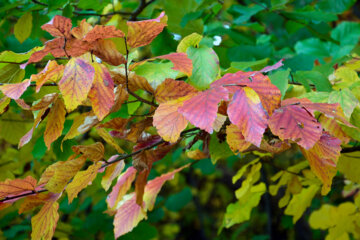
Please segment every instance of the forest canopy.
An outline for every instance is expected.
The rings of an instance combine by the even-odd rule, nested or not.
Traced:
[[[0,238],[5,239],[312,239],[360,239],[360,166],[358,161],[360,157],[360,47],[360,5],[354,0],[181,0],[101,0],[5,0],[0,7],[0,111]]]

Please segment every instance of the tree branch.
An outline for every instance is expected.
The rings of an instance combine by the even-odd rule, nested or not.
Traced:
[[[130,95],[131,95],[137,99],[138,100],[149,105],[156,107],[158,107],[158,105],[139,96],[130,90],[129,87],[128,69],[127,63],[128,61],[128,57],[129,53],[127,43],[126,37],[124,37],[124,40],[126,52],[126,63],[124,64],[125,66],[125,71],[126,85],[126,89]]]

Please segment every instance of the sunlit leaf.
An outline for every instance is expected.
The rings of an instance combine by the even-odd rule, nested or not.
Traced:
[[[48,149],[50,149],[51,143],[56,140],[59,136],[61,136],[64,125],[66,112],[64,103],[62,99],[58,98],[51,109],[48,118],[48,120],[44,134],[44,140],[46,145]]]

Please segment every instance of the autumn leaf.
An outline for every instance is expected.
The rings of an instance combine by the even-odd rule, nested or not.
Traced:
[[[31,220],[32,228],[31,238],[34,239],[38,239],[51,240],[55,231],[55,230],[59,216],[58,212],[59,204],[55,201],[49,201],[51,202],[46,202],[37,215],[33,216]]]
[[[324,116],[326,115],[322,115],[319,117],[319,121],[324,129],[328,132],[333,136],[341,140],[342,142],[347,143],[351,140],[350,139],[342,129],[338,122],[337,121],[331,118]]]
[[[153,87],[152,87],[146,79],[147,78],[141,77],[143,76],[136,75],[136,73],[132,71],[128,71],[128,89],[134,92],[140,89],[144,90],[148,92],[153,93],[154,91]],[[111,70],[110,73],[115,83],[119,84],[123,84],[122,85],[124,89],[126,85],[126,77],[125,68],[123,67],[119,67]]]
[[[137,170],[133,167],[129,167],[125,172],[120,175],[116,184],[112,189],[111,193],[108,196],[107,201],[109,208],[116,208],[117,204],[122,200],[128,190],[130,189],[131,185],[135,178]]]
[[[232,124],[226,127],[226,137],[227,143],[228,143],[230,148],[234,153],[241,152],[242,152],[248,149],[251,145],[251,143],[246,141],[242,133],[242,132],[236,125]]]
[[[259,97],[257,93],[252,89],[248,87],[244,87],[236,91],[228,107],[228,113],[230,121],[238,127],[242,133],[246,141],[254,144],[255,146],[260,147],[262,137],[267,127],[267,115],[262,105]]]
[[[267,66],[260,70],[260,72],[264,72],[265,73],[270,71],[275,70],[281,67],[282,65],[283,67],[283,63],[284,59],[282,59],[276,63],[275,64],[271,66]]]
[[[296,105],[287,105],[276,110],[270,118],[268,123],[271,130],[274,134],[278,136],[283,140],[292,140],[294,141],[306,149],[309,149],[313,147],[315,143],[319,140],[322,134],[322,129],[321,124],[317,122],[313,115],[301,107]]]
[[[47,109],[45,108],[46,109],[41,109],[38,113],[34,121],[33,127],[20,139],[18,146],[18,148],[20,148],[26,144],[30,141],[33,135],[33,132],[37,126],[38,126],[41,121],[43,116],[45,113]]]
[[[125,195],[128,196],[126,201],[119,207],[115,215],[113,223],[114,225],[114,232],[115,238],[117,238],[132,230],[140,221],[146,217],[146,214],[142,207],[140,206],[136,203],[135,194],[131,194],[129,195]]]
[[[52,93],[45,95],[41,100],[31,107],[25,110],[29,110],[36,111],[41,110],[49,107],[50,105],[50,104],[54,103],[54,102],[57,98],[59,94],[57,93]]]
[[[94,54],[101,59],[106,62],[112,65],[117,66],[125,63],[126,61],[123,55],[118,51],[114,42],[110,39],[107,39],[103,40],[101,39],[97,41],[96,42],[92,50],[93,54]]]
[[[102,164],[101,162],[97,162],[87,168],[86,170],[78,172],[73,179],[66,188],[67,194],[68,192],[68,198],[70,204],[76,196],[77,198],[78,193],[88,185],[92,183],[92,182],[95,178],[97,174],[99,169],[100,169]]]
[[[125,164],[123,160],[122,160],[112,164],[106,168],[105,174],[102,179],[101,183],[102,187],[105,189],[106,192],[110,187],[111,185],[113,180],[120,175],[125,166]],[[119,155],[115,155],[111,157],[110,157],[107,162],[111,162],[119,157]]]
[[[30,79],[28,79],[20,83],[12,84],[7,84],[0,86],[0,91],[1,91],[8,97],[12,99],[19,99],[21,96],[30,85]]]
[[[47,82],[57,82],[63,75],[64,70],[65,66],[63,65],[58,65],[56,61],[51,61],[49,60],[47,64],[43,70],[37,74],[32,74],[30,80],[35,82],[36,84],[36,92],[39,92],[42,86]]]
[[[58,98],[51,109],[48,118],[48,120],[44,134],[44,142],[48,149],[50,149],[51,143],[56,140],[59,136],[61,136],[63,128],[64,128],[65,118],[66,113],[65,106],[62,99]]]
[[[123,87],[120,85],[115,88],[115,97],[114,104],[111,110],[111,112],[115,112],[121,109],[122,104],[128,99],[129,95],[125,88],[121,88]]]
[[[155,92],[155,97],[157,102],[160,103],[164,103],[168,101],[175,100],[181,97],[187,96],[188,95],[197,93],[198,91],[192,86],[183,81],[178,81],[171,79],[166,79],[165,81],[160,84],[157,88]]]
[[[319,140],[312,148],[307,150],[303,148],[301,148],[302,153],[309,162],[310,166],[312,170],[315,174],[323,183],[322,191],[322,195],[326,195],[330,191],[333,177],[334,177],[337,171],[336,166],[337,161],[340,155],[341,147],[341,141],[338,139],[333,137],[326,133],[324,133]]]
[[[178,108],[178,112],[182,114],[188,121],[197,127],[201,128],[211,134],[213,130],[213,125],[215,120],[217,116],[218,105],[221,100],[228,100],[228,92],[224,87],[219,86],[219,87],[209,89],[200,93],[188,100],[184,102],[182,106]]]
[[[167,26],[167,17],[163,11],[156,19],[153,19],[141,21],[128,21],[127,23],[128,27],[127,42],[129,46],[134,48],[144,46],[150,44],[155,37],[162,32],[164,27]]]
[[[76,174],[82,167],[86,160],[86,158],[82,156],[78,158],[72,158],[75,156],[72,156],[68,161],[55,163],[55,167],[52,167],[51,171],[48,172],[48,174],[52,174],[51,178],[47,177],[49,179],[45,186],[45,188],[52,192],[57,193],[59,193],[63,191],[65,186],[67,185],[69,180],[76,175]],[[51,166],[48,168],[51,168],[52,164]]]
[[[73,58],[66,64],[63,76],[58,84],[61,92],[65,101],[65,105],[68,111],[72,111],[86,99],[88,94],[90,90],[94,79],[95,71],[93,66],[82,59],[78,58]]]
[[[211,87],[223,86],[227,88],[233,94],[238,88],[238,86],[246,86],[252,88],[259,96],[262,104],[265,109],[270,116],[276,108],[277,109],[280,105],[281,97],[281,92],[276,86],[272,84],[269,78],[258,72],[246,72],[238,71],[240,72],[226,74],[221,78],[212,83]]]
[[[86,41],[91,43],[100,39],[113,38],[120,38],[124,37],[124,33],[120,30],[118,28],[117,30],[115,26],[111,26],[95,25],[95,27],[90,30],[85,36],[83,39]]]
[[[158,108],[157,108],[153,117],[153,124],[156,128],[160,136],[166,141],[174,143],[177,141],[180,136],[180,133],[187,127],[188,123],[186,119],[182,114],[177,111],[183,104],[186,99],[189,99],[189,97],[185,97],[177,99],[160,104]]]
[[[50,33],[52,36],[57,37],[70,37],[70,33],[72,25],[71,20],[72,19],[67,18],[62,16],[56,15],[51,21],[46,24],[44,24],[41,28],[46,31]]]
[[[112,129],[118,131],[124,131],[129,121],[129,119],[118,117],[119,118],[114,118],[105,123],[97,125],[99,126],[97,127],[103,128],[107,128]]]
[[[99,120],[98,119],[92,111],[90,112],[83,113],[75,118],[72,125],[70,129],[63,139],[62,141],[64,141],[68,139],[71,139],[81,134],[86,132],[98,123],[99,123]]]
[[[96,142],[96,143],[88,145],[81,145],[73,146],[72,149],[76,154],[83,154],[83,156],[95,162],[99,161],[103,159],[105,150],[103,144],[100,142]]]
[[[114,103],[115,96],[114,91],[114,83],[107,69],[104,65],[97,63],[92,63],[93,68],[95,72],[94,75],[93,84],[89,92],[88,96],[92,103],[93,110],[96,115],[100,121],[109,113]]]
[[[32,210],[34,208],[44,204],[47,202],[53,201],[59,198],[60,196],[60,194],[52,193],[38,193],[38,194],[27,196],[19,208],[19,214]]]
[[[193,66],[192,64],[192,60],[189,58],[188,58],[186,53],[173,53],[165,55],[155,57],[155,58],[164,59],[170,60],[174,65],[174,66],[172,69],[185,73],[188,77],[192,75]]]
[[[36,179],[30,176],[25,177],[27,178],[21,179],[16,179],[12,180],[8,179],[3,182],[0,182],[0,198],[3,198],[18,195],[25,193],[30,193],[28,192],[34,191],[37,183]]]
[[[11,99],[7,97],[4,97],[0,99],[0,114],[4,113],[6,111],[7,107],[9,104],[11,100]]]
[[[113,147],[119,153],[124,153],[124,152],[119,146],[116,142],[114,138],[104,129],[100,128],[97,128],[96,130],[100,137],[101,136],[104,141]]]

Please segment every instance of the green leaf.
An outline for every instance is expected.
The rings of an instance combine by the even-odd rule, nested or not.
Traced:
[[[268,64],[269,60],[269,58],[266,58],[256,61],[237,62],[233,62],[231,63],[231,67],[236,69],[239,70],[248,70],[248,68],[251,68],[253,70],[260,70]]]
[[[187,49],[190,47],[198,47],[201,40],[202,40],[203,36],[199,34],[195,33],[193,33],[183,38],[178,45],[177,50],[177,52],[182,52],[186,53]]]
[[[32,54],[37,51],[39,51],[43,49],[43,47],[36,47],[25,53],[17,53],[10,51],[4,51],[0,53],[0,61],[12,62],[17,63],[21,63],[29,59]]]
[[[277,10],[282,9],[286,7],[285,5],[290,1],[288,0],[271,0],[271,7],[272,5],[271,9],[273,10]]]
[[[0,82],[3,83],[17,83],[21,82],[24,78],[25,74],[25,70],[21,69],[18,64],[8,64],[1,68],[0,69]]]
[[[22,43],[30,36],[32,28],[32,16],[31,12],[27,12],[18,20],[14,27],[14,32],[15,36],[20,43]]]
[[[286,91],[288,87],[288,83],[289,79],[290,69],[282,71],[278,71],[274,73],[269,75],[269,77],[272,83],[273,84],[281,91],[282,99],[284,98]]]
[[[353,152],[341,154],[337,164],[337,169],[342,173],[343,173],[348,180],[358,183],[360,183],[360,166],[359,162],[360,156],[360,151],[355,151],[357,152]]]
[[[170,78],[175,79],[178,73],[179,72],[172,69],[173,65],[173,63],[169,62],[161,63],[148,62],[136,67],[134,70],[136,74],[145,77],[150,84],[155,90],[159,84],[160,85],[166,78]]]
[[[318,11],[313,10],[307,11],[309,10],[301,11],[297,10],[299,11],[287,12],[282,13],[289,18],[291,19],[300,20],[322,21],[326,22],[335,21],[338,19],[336,15],[335,14]]]
[[[331,92],[329,96],[328,103],[339,103],[346,117],[350,118],[350,117],[354,110],[356,106],[359,106],[359,102],[358,100],[348,88],[337,91],[335,91]]]
[[[317,71],[297,71],[295,75],[294,76],[295,80],[304,84],[305,88],[309,87],[308,86],[308,84],[314,84],[316,88],[317,91],[328,92],[332,91],[332,88],[330,83],[327,77],[326,77],[321,73]]]
[[[226,141],[220,142],[215,132],[211,136],[209,147],[209,151],[212,163],[214,164],[219,160],[224,160],[229,157],[233,155],[233,154],[228,145]]]
[[[324,11],[336,13],[340,13],[343,12],[351,7],[356,1],[357,0],[320,0],[317,4],[317,5],[319,9]]]
[[[205,46],[200,46],[199,48],[189,47],[187,51],[188,57],[192,60],[193,68],[192,75],[191,75],[189,83],[195,87],[201,90],[208,88],[211,83],[215,80],[220,70],[219,65],[219,61],[218,57],[214,51],[214,50]]]
[[[234,5],[229,8],[228,12],[233,15],[235,17],[233,21],[234,24],[239,25],[243,23],[248,21],[252,16],[265,9],[261,6],[256,4],[250,7],[251,6]]]
[[[130,115],[134,114],[134,113],[139,107],[141,103],[140,101],[135,101],[137,102],[128,103],[127,106],[128,114]],[[136,98],[131,95],[130,94],[128,101],[131,101],[129,102],[136,100]]]
[[[360,35],[360,24],[356,22],[341,22],[331,33],[331,37],[339,41],[341,45],[350,45],[355,46],[358,42]]]
[[[178,193],[172,195],[166,200],[165,205],[166,208],[171,211],[175,211],[176,212],[180,210],[185,206],[192,200],[192,196],[191,189],[188,187],[187,187]]]

